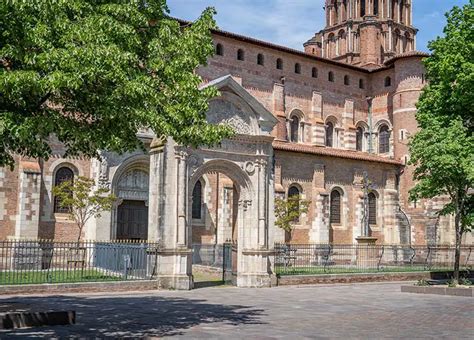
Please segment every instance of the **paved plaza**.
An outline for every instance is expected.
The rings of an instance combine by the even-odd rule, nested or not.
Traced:
[[[163,291],[148,293],[82,294],[54,296],[0,297],[0,304],[34,305],[38,308],[57,310],[77,310],[77,325],[17,330],[13,332],[0,332],[0,338],[51,337],[129,337],[133,338],[148,337],[163,337],[219,339],[346,338],[366,339],[383,338],[434,338],[461,339],[473,338],[474,332],[474,299],[470,298],[400,293],[400,284],[370,284],[242,289],[231,287],[217,287],[197,289],[193,291]]]

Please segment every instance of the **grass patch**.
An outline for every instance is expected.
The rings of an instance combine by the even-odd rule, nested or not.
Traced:
[[[423,266],[415,266],[409,267],[403,266],[399,266],[381,267],[379,271],[375,268],[371,269],[353,268],[336,267],[330,266],[325,268],[322,266],[315,267],[276,267],[275,270],[277,274],[282,275],[298,275],[321,274],[340,274],[363,273],[383,273],[406,272],[443,272],[450,269],[444,268],[446,269],[428,269]]]
[[[73,269],[69,270],[63,269],[65,270],[53,270],[49,271],[45,270],[37,271],[8,271],[0,272],[0,285],[34,284],[51,283],[67,283],[88,282],[111,281],[118,281],[123,280],[121,276],[108,275],[96,269]]]

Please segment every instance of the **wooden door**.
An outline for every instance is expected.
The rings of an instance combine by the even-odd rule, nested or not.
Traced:
[[[124,200],[122,204],[118,207],[117,218],[117,239],[124,240],[147,240],[148,232],[148,207],[146,206],[144,201],[136,201]]]

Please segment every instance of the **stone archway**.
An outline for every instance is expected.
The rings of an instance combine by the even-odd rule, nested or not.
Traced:
[[[212,260],[222,268],[223,264],[231,264],[231,268],[227,268],[227,274],[233,273],[231,277],[227,276],[235,284],[239,285],[239,273],[243,270],[242,265],[244,261],[242,250],[249,247],[244,247],[245,243],[244,235],[250,232],[244,228],[247,226],[251,228],[251,226],[255,220],[254,212],[251,208],[254,191],[252,182],[248,174],[240,167],[237,164],[224,159],[213,159],[201,165],[196,169],[192,168],[189,180],[188,191],[188,206],[192,206],[192,193],[197,182],[206,175],[213,174],[218,174],[223,177],[230,180],[236,193],[232,195],[232,202],[224,202],[224,196],[219,204],[220,191],[219,182],[215,183],[217,185],[210,189],[215,190],[216,200],[211,203],[216,205],[214,208],[224,215],[227,208],[233,209],[231,219],[233,220],[230,225],[224,226],[222,222],[223,218],[215,220],[215,238],[213,244],[199,244],[199,248],[195,249],[193,243],[193,251],[196,251],[202,247],[207,250],[209,256],[209,250]],[[192,244],[194,231],[192,220],[191,212],[188,208],[187,215],[189,244]],[[198,156],[195,154],[191,154],[188,159],[194,164]],[[225,242],[229,242],[231,239],[232,245],[223,246]],[[224,232],[228,237],[224,237]]]
[[[216,86],[221,92],[221,96],[212,101],[207,115],[209,123],[231,125],[237,133],[233,138],[222,141],[219,146],[212,147],[190,148],[179,145],[170,138],[166,140],[156,140],[152,143],[150,153],[150,229],[153,233],[152,238],[161,244],[158,251],[158,281],[160,287],[178,289],[193,289],[192,262],[191,197],[195,182],[208,171],[218,171],[229,177],[239,188],[238,220],[237,224],[238,237],[237,285],[241,287],[256,287],[271,286],[271,259],[273,239],[273,206],[274,202],[273,177],[273,138],[270,134],[277,122],[275,117],[230,76],[225,76],[209,83],[205,86]]]

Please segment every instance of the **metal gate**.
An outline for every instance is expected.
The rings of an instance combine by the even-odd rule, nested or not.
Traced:
[[[225,243],[223,244],[193,244],[193,273],[195,285],[197,287],[234,283],[233,276],[236,272],[233,265],[237,258],[234,255],[234,245],[231,243]]]

